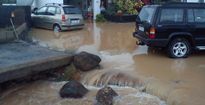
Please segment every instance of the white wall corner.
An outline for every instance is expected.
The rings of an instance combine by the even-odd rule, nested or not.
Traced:
[[[101,0],[93,0],[93,12],[94,16],[93,17],[95,21],[96,19],[96,15],[100,14],[101,13],[100,6]]]

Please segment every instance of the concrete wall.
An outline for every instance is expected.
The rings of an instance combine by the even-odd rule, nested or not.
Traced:
[[[30,6],[0,6],[0,43],[8,42],[13,40],[16,39],[16,34],[20,35],[21,37],[25,37],[27,36],[23,36],[22,33],[27,31],[29,27],[31,24],[31,17]],[[11,13],[13,13],[15,17],[12,18],[16,31],[15,35],[14,33],[14,30],[11,23],[10,18],[11,20]]]
[[[26,6],[31,6],[34,0],[17,0],[17,5]]]
[[[3,29],[0,29],[0,44],[3,43],[12,41],[12,40],[16,39],[16,38],[13,31],[7,31]]]
[[[23,24],[25,22],[27,22],[28,25],[31,24],[31,15],[30,6],[0,6],[0,28],[10,27],[11,26],[10,17],[11,19],[11,14],[13,13],[15,17],[13,18],[15,26],[17,26]]]

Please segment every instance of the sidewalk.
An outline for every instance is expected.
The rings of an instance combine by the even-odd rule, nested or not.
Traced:
[[[54,51],[44,48],[26,43],[22,42],[11,42],[13,43],[1,44],[0,45],[0,83],[10,80],[19,78],[36,73],[47,70],[52,69],[63,66],[68,65],[71,61],[71,54],[69,54],[62,52]]]

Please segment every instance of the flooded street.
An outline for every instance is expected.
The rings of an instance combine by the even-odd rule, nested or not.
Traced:
[[[49,30],[39,29],[35,28],[31,29],[30,34],[34,42],[44,47],[56,50],[76,52],[86,51],[100,56],[102,60],[101,67],[93,71],[87,72],[82,74],[81,82],[86,85],[90,92],[82,99],[61,99],[58,92],[65,82],[59,82],[59,83],[44,81],[39,81],[25,85],[19,86],[4,93],[0,100],[0,105],[74,105],[92,105],[95,101],[95,97],[97,90],[106,85],[111,85],[113,88],[120,96],[116,97],[113,105],[204,105],[205,101],[205,90],[204,92],[205,84],[205,52],[198,52],[185,59],[169,59],[164,52],[144,46],[136,46],[136,39],[132,37],[132,33],[135,27],[135,23],[99,23],[97,24],[87,23],[84,29],[80,30],[70,31],[55,33]]]

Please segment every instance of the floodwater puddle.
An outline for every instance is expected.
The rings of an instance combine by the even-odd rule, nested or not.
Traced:
[[[33,83],[32,83],[16,89],[10,90],[6,95],[1,98],[2,101],[0,103],[2,105],[94,105],[95,101],[95,97],[100,87],[88,86],[85,87],[89,89],[89,91],[85,97],[81,99],[61,99],[58,93],[60,89],[66,82],[57,82],[59,83],[43,81],[38,81]],[[166,105],[164,101],[161,101],[158,97],[143,93],[140,92],[136,89],[128,87],[122,87],[110,86],[120,95],[114,99],[114,105]]]
[[[92,105],[95,101],[95,97],[97,90],[104,86],[109,85],[113,87],[114,89],[120,96],[115,98],[115,102],[114,105],[183,105],[204,105],[205,101],[205,84],[203,83],[205,79],[205,53],[194,54],[186,59],[169,59],[164,52],[160,50],[149,48],[145,46],[135,46],[136,39],[132,37],[132,33],[135,27],[135,23],[87,23],[84,29],[78,30],[55,33],[50,30],[48,30],[33,28],[29,34],[30,34],[34,42],[44,47],[57,50],[64,51],[71,50],[77,52],[86,51],[98,55],[102,58],[101,67],[97,69],[82,74],[81,82],[91,91],[82,99],[61,99],[58,94],[58,92],[65,82],[58,83],[45,81],[38,81],[34,83],[28,84],[14,91],[11,91],[1,98],[0,104],[7,105],[13,105],[17,104],[22,105]]]

